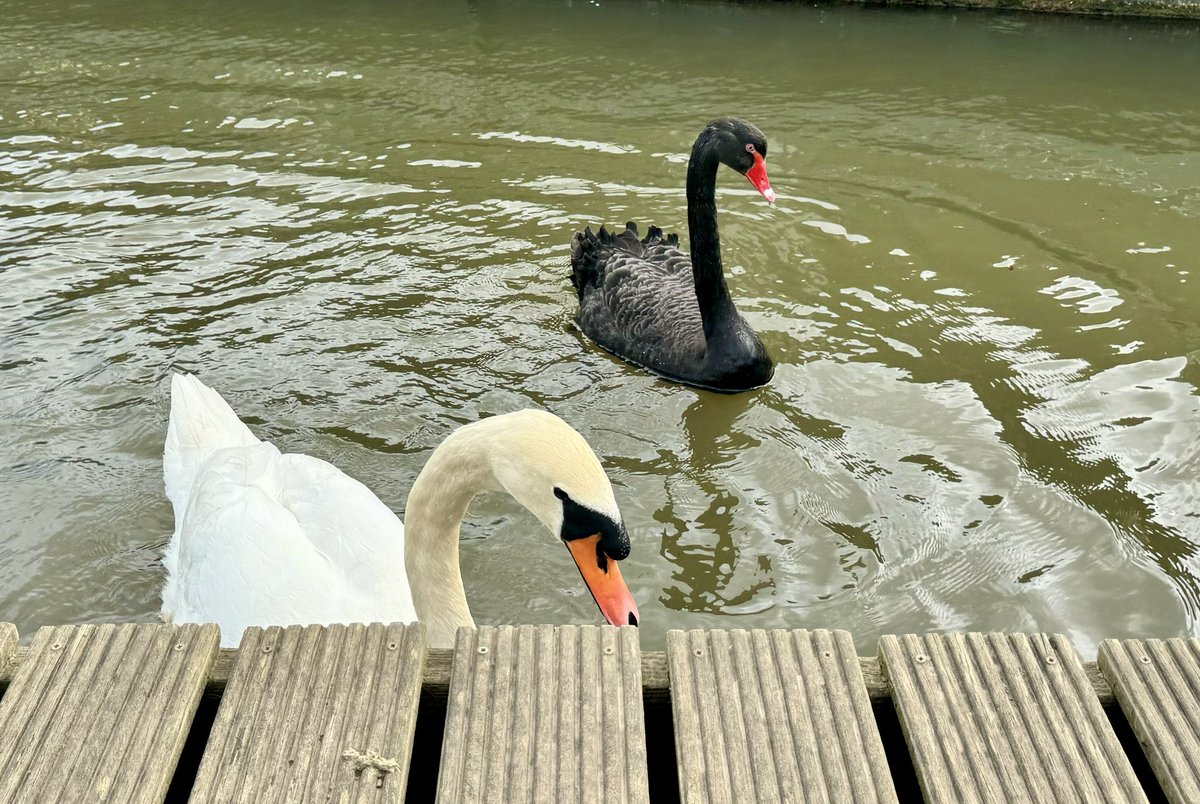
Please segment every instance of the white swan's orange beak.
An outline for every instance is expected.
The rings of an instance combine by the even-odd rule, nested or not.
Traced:
[[[765,160],[761,154],[754,152],[754,164],[745,174],[748,179],[770,204],[775,203],[776,195],[769,183],[765,164]]]
[[[604,554],[600,545],[600,533],[566,542],[584,581],[607,622],[615,626],[637,625],[639,621],[637,606],[621,575],[618,562]]]

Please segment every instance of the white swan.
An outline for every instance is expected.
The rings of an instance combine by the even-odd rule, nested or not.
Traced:
[[[163,617],[173,622],[216,622],[221,626],[223,647],[236,647],[246,626],[358,622],[425,622],[432,647],[452,647],[458,626],[475,626],[466,600],[458,559],[459,526],[470,501],[479,491],[506,490],[565,542],[607,622],[617,625],[637,624],[638,610],[616,563],[627,556],[630,544],[609,482],[594,452],[577,432],[553,414],[530,409],[492,417],[458,428],[435,450],[414,483],[407,502],[406,527],[368,488],[328,463],[306,455],[280,453],[272,444],[258,440],[217,393],[189,374],[173,376],[171,413],[164,451],[164,482],[175,513],[175,529],[164,555]]]

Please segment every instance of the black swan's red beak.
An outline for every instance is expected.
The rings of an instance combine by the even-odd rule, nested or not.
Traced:
[[[765,161],[762,155],[756,152],[754,154],[754,164],[745,174],[748,179],[771,205],[775,202],[776,195],[769,183],[766,168]]]

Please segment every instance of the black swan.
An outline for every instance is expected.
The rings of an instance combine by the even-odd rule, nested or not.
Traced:
[[[678,234],[665,235],[654,225],[640,241],[636,224],[628,222],[624,231],[614,235],[601,226],[598,236],[588,229],[573,236],[571,247],[572,282],[579,295],[578,326],[597,344],[617,356],[674,381],[731,394],[762,386],[769,381],[775,368],[760,339],[735,308],[724,280],[716,213],[715,188],[718,163],[724,163],[745,176],[770,203],[775,199],[764,165],[768,146],[761,130],[746,121],[727,117],[710,123],[695,140],[689,161],[686,188],[691,257],[680,249]]]

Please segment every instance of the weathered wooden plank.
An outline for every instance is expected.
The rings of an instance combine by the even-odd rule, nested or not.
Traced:
[[[1105,640],[1100,644],[1098,662],[1101,671],[1108,680],[1168,799],[1178,804],[1200,801],[1200,640],[1195,639],[1131,640]]]
[[[226,687],[192,791],[191,801],[255,802],[337,801],[400,802],[404,800],[426,651],[426,630],[421,624],[359,625],[248,628],[242,638],[238,659]]]
[[[844,631],[804,630],[705,631],[668,631],[667,645],[681,801],[739,804],[743,802],[896,802],[896,795],[851,635]]]
[[[458,631],[450,685],[437,800],[440,804],[467,802],[590,802],[597,804],[649,801],[640,658],[637,630],[629,626],[491,626]]]
[[[164,799],[219,644],[219,629],[214,625],[125,624],[46,627],[37,631],[29,652],[0,703],[0,801],[101,801],[160,802]]]
[[[1054,635],[996,634],[882,636],[879,656],[892,685],[893,699],[927,802],[1143,802],[1147,800],[1084,672],[1079,656],[1064,636]]]

